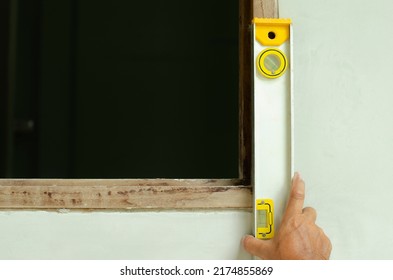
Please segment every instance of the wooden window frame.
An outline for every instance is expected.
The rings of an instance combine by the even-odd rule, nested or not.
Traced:
[[[252,135],[252,122],[251,101],[252,84],[251,53],[250,24],[253,16],[264,17],[277,17],[277,0],[239,0],[239,137],[239,178],[233,179],[0,179],[0,209],[71,209],[80,210],[154,210],[177,209],[252,209],[252,188],[251,184]]]

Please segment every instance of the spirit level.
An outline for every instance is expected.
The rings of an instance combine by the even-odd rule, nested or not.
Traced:
[[[265,19],[255,18],[253,22],[253,54],[254,68],[253,121],[254,137],[253,141],[254,153],[253,163],[254,207],[255,220],[254,225],[256,237],[265,239],[274,237],[274,225],[278,225],[285,207],[285,201],[293,170],[293,154],[292,143],[293,139],[292,94],[293,69],[292,54],[292,32],[291,21],[287,19]],[[273,208],[273,200],[276,205],[276,209]],[[270,210],[268,205],[272,206]]]

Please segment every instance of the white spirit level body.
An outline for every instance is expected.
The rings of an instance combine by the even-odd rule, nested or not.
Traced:
[[[292,83],[293,79],[292,42],[292,28],[290,20],[282,19],[254,19],[253,32],[254,87],[253,104],[253,125],[254,137],[253,145],[254,149],[253,156],[254,214],[254,229],[257,236],[257,211],[256,203],[257,199],[266,198],[272,199],[275,204],[274,223],[277,229],[285,208],[293,169],[293,91]]]

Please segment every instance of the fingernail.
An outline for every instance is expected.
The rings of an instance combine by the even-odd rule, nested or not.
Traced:
[[[244,247],[244,243],[245,239],[249,238],[251,235],[248,234],[248,235],[243,236],[241,240],[241,243]]]
[[[243,236],[241,240],[241,244],[244,244],[244,240],[246,239],[248,235],[244,235],[246,236]]]

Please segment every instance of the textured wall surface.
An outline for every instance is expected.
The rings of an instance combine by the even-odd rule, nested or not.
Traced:
[[[240,259],[249,258],[240,245],[240,241],[243,235],[251,232],[251,213],[238,211],[204,212],[140,212],[118,213],[109,212],[81,213],[70,212],[64,213],[37,211],[39,212],[0,212],[0,259]]]
[[[393,2],[385,0],[368,1],[310,0],[280,0],[280,17],[292,17],[294,26],[295,108],[295,167],[302,173],[307,185],[306,204],[314,206],[319,214],[317,222],[330,235],[333,245],[332,259],[393,259],[393,229],[391,214],[393,210],[392,198],[393,194],[393,91],[392,87],[393,39],[387,28],[393,25],[391,14]]]

